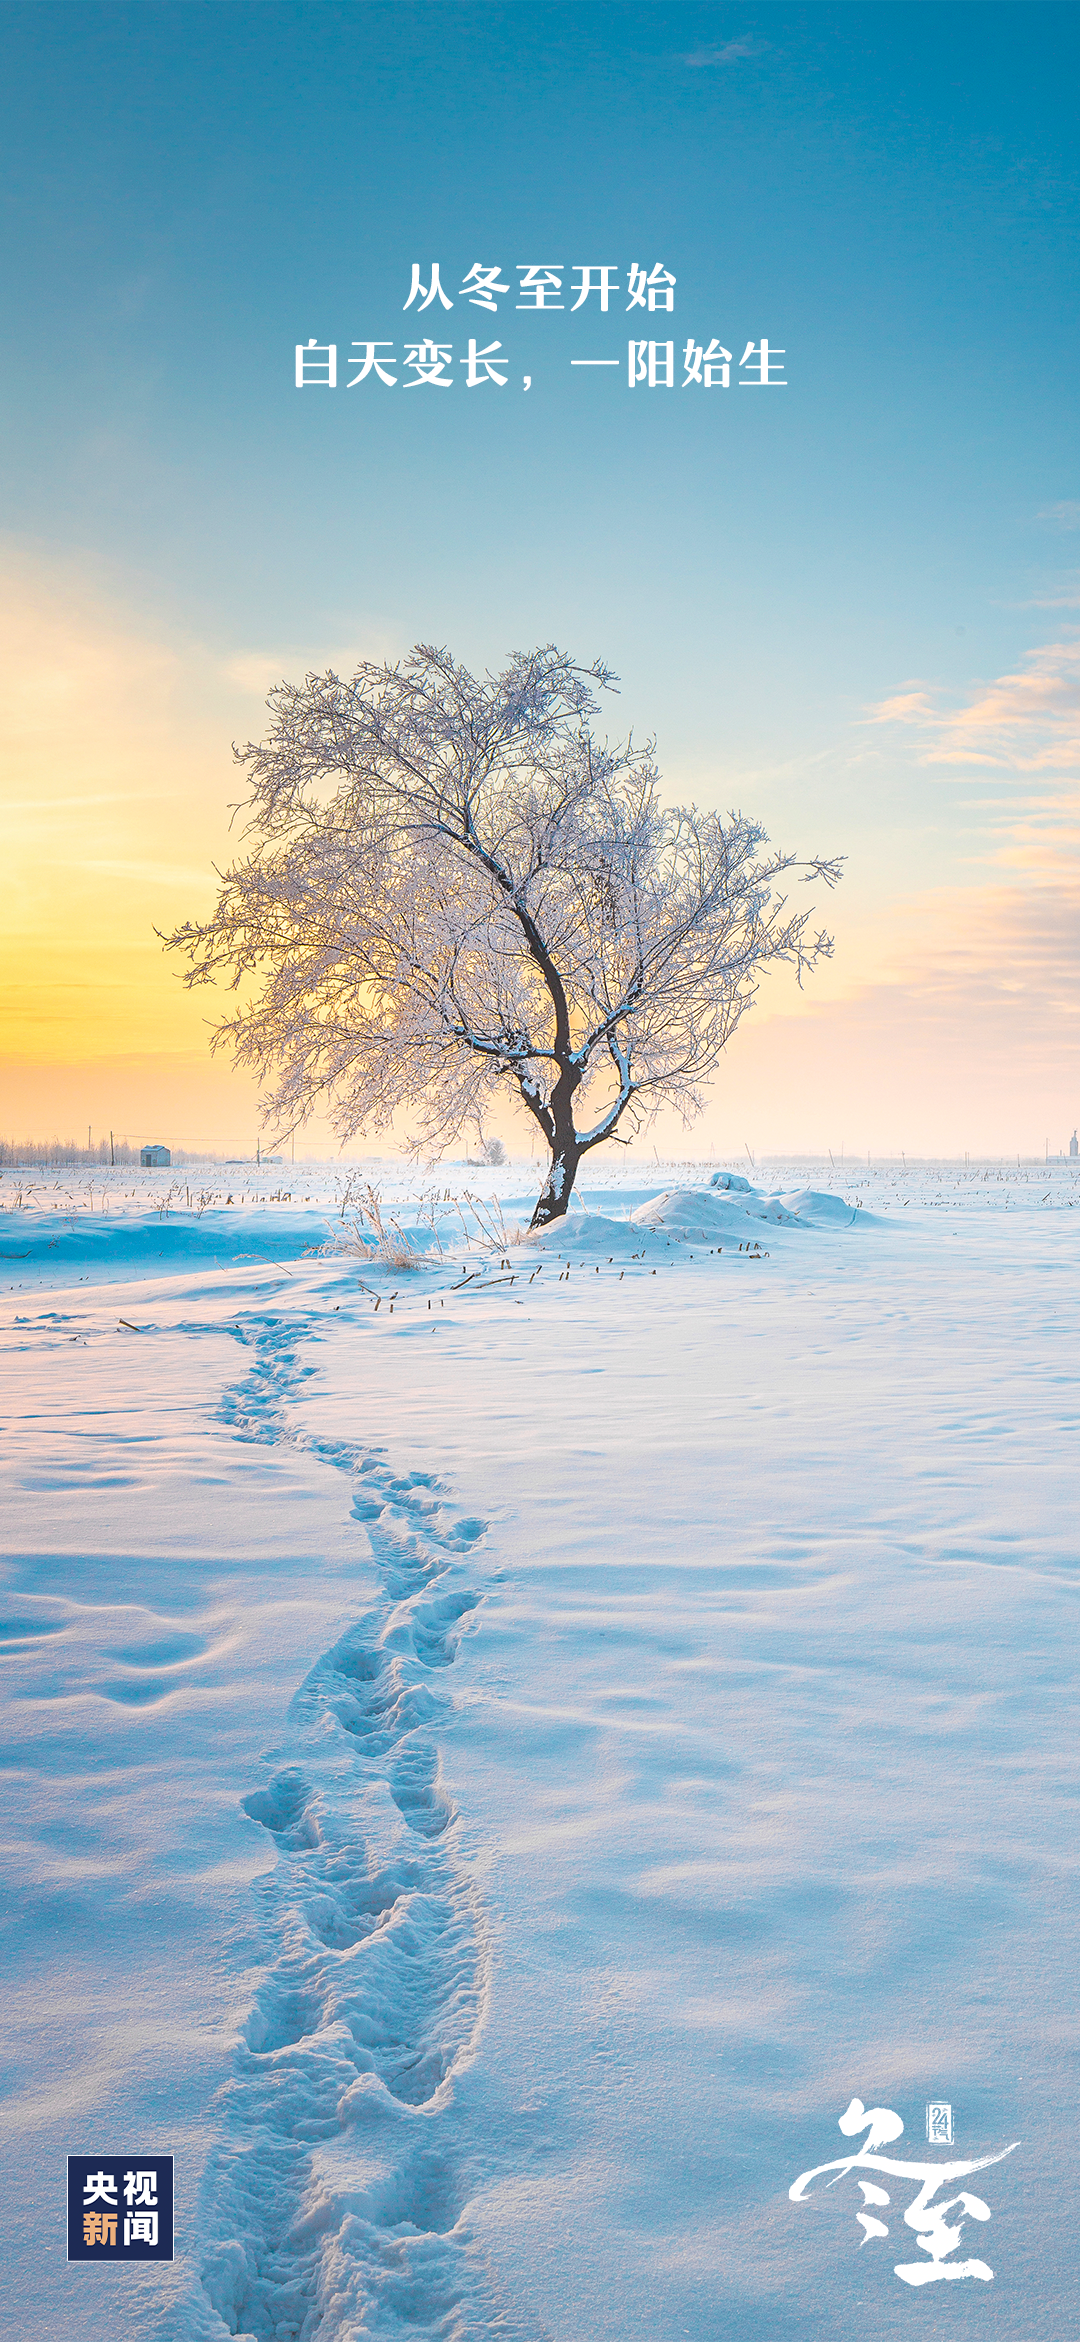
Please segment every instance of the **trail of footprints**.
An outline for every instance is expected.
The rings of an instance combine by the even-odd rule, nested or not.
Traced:
[[[224,2142],[210,2163],[205,2188],[203,2299],[191,2331],[201,2336],[242,2335],[260,2342],[358,2342],[369,2337],[440,2337],[455,2342],[517,2331],[458,2217],[466,2190],[463,2147],[449,2079],[470,2056],[482,2014],[487,1961],[481,1909],[454,1849],[453,1809],[442,1784],[435,1730],[454,1705],[442,1686],[481,1597],[462,1581],[462,1564],[485,1530],[482,1520],[448,1517],[431,1474],[395,1475],[379,1454],[306,1437],[290,1427],[288,1401],[303,1374],[298,1346],[316,1322],[266,1316],[244,1319],[233,1330],[255,1352],[249,1374],[223,1398],[220,1415],[242,1439],[296,1441],[355,1477],[353,1515],[364,1527],[383,1575],[386,1601],[318,1660],[291,1705],[296,1757],[242,1800],[248,1816],[274,1839],[280,1860],[260,1883],[266,1932],[277,1948],[244,2024],[235,2073],[221,2096]]]

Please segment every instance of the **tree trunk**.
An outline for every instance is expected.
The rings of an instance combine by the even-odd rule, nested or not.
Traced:
[[[535,1208],[530,1225],[533,1230],[547,1226],[566,1214],[580,1159],[580,1150],[572,1140],[554,1146],[548,1175]]]

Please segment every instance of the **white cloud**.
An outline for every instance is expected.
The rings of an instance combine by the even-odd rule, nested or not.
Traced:
[[[923,765],[980,766],[1024,773],[1080,771],[1080,640],[1079,636],[1040,646],[1029,652],[1020,668],[991,680],[972,684],[966,703],[950,705],[924,685],[909,684],[868,711],[867,720],[876,725],[902,724],[916,726],[925,737],[917,759]]]
[[[1061,591],[1033,596],[1014,607],[1056,610],[1080,610],[1080,573],[1064,573],[1060,581]]]
[[[753,35],[746,35],[721,45],[704,48],[681,56],[678,62],[695,69],[711,68],[724,65],[764,53],[770,44],[757,40]]]
[[[1080,500],[1072,499],[1052,503],[1040,509],[1036,517],[1060,529],[1069,530],[1080,528]]]
[[[865,720],[876,725],[897,723],[919,725],[935,721],[935,711],[926,687],[910,681],[899,691],[870,709]]]

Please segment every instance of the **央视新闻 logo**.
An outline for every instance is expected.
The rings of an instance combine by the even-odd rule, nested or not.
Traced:
[[[173,2258],[173,2160],[170,2155],[106,2155],[68,2156],[68,2260],[118,2261]]]

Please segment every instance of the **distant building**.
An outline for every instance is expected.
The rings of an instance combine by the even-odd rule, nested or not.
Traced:
[[[1077,1131],[1074,1129],[1069,1145],[1069,1154],[1071,1158],[1076,1158],[1080,1149],[1080,1145],[1078,1145],[1078,1138]]]
[[[169,1148],[161,1145],[152,1144],[144,1146],[141,1150],[140,1161],[142,1167],[168,1167],[171,1163],[171,1153]]]

